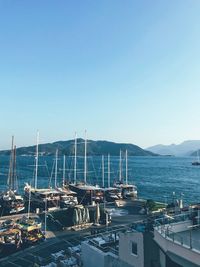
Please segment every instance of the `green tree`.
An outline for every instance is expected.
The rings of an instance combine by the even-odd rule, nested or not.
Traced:
[[[150,209],[149,210],[149,211],[153,211],[155,209],[156,205],[155,201],[151,200],[153,199],[148,199],[146,202],[146,208]]]

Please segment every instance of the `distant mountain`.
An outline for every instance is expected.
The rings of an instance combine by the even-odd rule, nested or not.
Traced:
[[[148,151],[162,155],[166,155],[181,156],[189,156],[199,149],[200,149],[200,140],[187,140],[189,141],[185,141],[180,144],[163,145],[161,144],[150,147],[147,148]]]
[[[98,141],[88,140],[87,153],[89,155],[107,155],[108,153],[112,156],[118,156],[119,154],[120,149],[123,151],[128,150],[128,155],[131,156],[156,156],[156,154],[149,151],[143,149],[133,144],[116,143],[108,141]],[[40,155],[54,155],[57,148],[59,151],[59,155],[73,155],[74,151],[74,140],[69,140],[67,141],[58,141],[53,143],[41,144],[39,146],[39,151]],[[36,147],[34,146],[31,146],[27,147],[23,147],[17,148],[17,155],[34,155],[35,153]],[[84,155],[84,140],[82,139],[77,139],[77,143],[78,145],[77,150],[77,154],[80,155]],[[3,150],[5,151],[0,151],[0,155],[1,154],[7,155],[10,154],[10,150]]]

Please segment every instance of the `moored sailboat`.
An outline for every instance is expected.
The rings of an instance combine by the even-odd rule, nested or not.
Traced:
[[[114,202],[119,200],[122,199],[121,190],[115,187],[111,187],[110,182],[110,156],[108,153],[108,160],[107,164],[108,168],[107,172],[108,178],[108,182],[107,187],[105,187],[104,176],[104,156],[102,156],[102,184],[103,188],[102,189],[104,196],[104,201],[109,202]]]
[[[125,199],[133,199],[137,198],[137,187],[133,184],[129,184],[128,181],[128,156],[127,149],[125,154],[126,168],[125,181],[123,181],[122,174],[122,154],[120,149],[119,173],[119,180],[114,183],[114,187],[119,188],[121,191],[122,197]]]
[[[12,145],[11,150],[10,161],[8,177],[7,183],[8,189],[0,194],[0,209],[1,215],[6,215],[19,213],[23,211],[25,209],[23,197],[17,192],[17,182],[16,163],[16,146],[14,146],[14,136],[12,136]]]
[[[5,255],[7,255],[15,251],[21,247],[22,241],[21,234],[21,230],[19,229],[15,229],[11,228],[9,229],[2,229],[0,232],[0,254]]]
[[[25,197],[27,201],[30,199],[31,204],[30,204],[33,209],[40,208],[38,209],[44,210],[47,202],[47,208],[50,209],[54,208],[58,208],[60,203],[60,196],[61,194],[56,189],[48,188],[38,188],[37,179],[38,181],[38,166],[39,152],[38,147],[39,149],[39,132],[37,132],[36,152],[35,159],[35,167],[34,184],[35,186],[33,187],[27,183],[25,184],[24,191]]]
[[[197,150],[197,160],[193,162],[192,163],[193,166],[200,166],[200,161],[199,154],[199,150]]]
[[[16,221],[16,227],[21,230],[21,235],[22,243],[25,244],[31,245],[43,240],[44,240],[44,235],[42,231],[42,224],[39,218],[37,217],[31,217],[28,215],[29,216],[24,216]]]
[[[33,187],[27,183],[26,184],[24,188],[26,199],[28,199],[30,195],[31,202],[31,206],[34,208],[39,208],[42,210],[44,210],[46,206],[48,210],[63,208],[70,207],[68,206],[76,204],[77,200],[74,192],[70,191],[58,186],[57,180],[58,160],[58,149],[56,150],[55,161],[55,170],[54,175],[55,173],[54,182],[55,180],[54,188],[51,187],[47,188],[38,188],[37,184],[38,174],[38,158],[39,154],[38,152],[39,138],[39,134],[37,134],[36,152],[35,161],[35,187]]]
[[[98,185],[95,186],[87,184],[87,143],[86,132],[85,130],[84,155],[84,181],[78,183],[77,180],[77,172],[76,174],[77,166],[77,135],[75,134],[74,154],[74,182],[69,184],[69,189],[77,193],[77,196],[79,204],[91,205],[94,202],[103,202],[103,193],[101,189]]]
[[[69,185],[66,183],[65,174],[66,169],[65,167],[66,157],[64,154],[63,159],[63,169],[62,186],[60,187],[56,187],[57,190],[61,193],[60,200],[60,206],[61,208],[65,208],[74,206],[78,204],[77,193],[69,189]]]

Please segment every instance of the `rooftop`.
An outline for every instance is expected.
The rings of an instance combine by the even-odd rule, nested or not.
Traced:
[[[109,252],[113,254],[118,255],[119,243],[119,234],[123,232],[124,233],[129,232],[137,232],[136,227],[136,225],[131,226],[123,225],[125,226],[120,225],[122,226],[114,228],[111,228],[108,230],[98,234],[93,235],[95,236],[90,236],[85,238],[85,242],[89,245],[94,247],[105,253],[107,253]]]

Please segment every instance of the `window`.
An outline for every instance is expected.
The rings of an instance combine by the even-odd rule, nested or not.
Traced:
[[[131,246],[132,244],[132,254],[137,255],[138,255],[137,252],[137,243],[133,242],[132,242]]]

